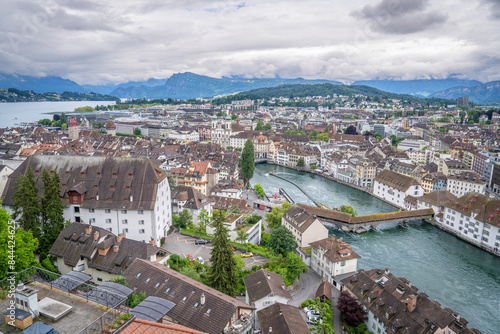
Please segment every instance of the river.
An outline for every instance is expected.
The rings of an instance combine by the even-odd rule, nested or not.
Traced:
[[[462,315],[469,323],[469,327],[474,327],[485,333],[500,333],[500,259],[445,232],[428,223],[410,223],[408,228],[403,228],[396,225],[381,225],[377,231],[373,231],[360,235],[344,233],[330,226],[330,231],[338,237],[343,237],[362,258],[358,260],[358,269],[389,268],[397,277],[404,276],[432,299],[436,300],[444,307],[448,307]],[[394,207],[367,194],[319,176],[269,164],[258,164],[251,182],[252,186],[259,182],[267,193],[275,193],[282,186],[297,203],[312,204],[303,193],[290,183],[269,175],[268,172],[282,172],[280,175],[293,181],[302,187],[318,201],[331,207],[350,203],[360,215],[397,211]]]
[[[89,106],[94,107],[98,105],[114,105],[116,101],[64,101],[60,102],[29,102],[7,103],[0,103],[0,128],[13,127],[22,122],[35,122],[46,117],[52,119],[52,113],[65,112],[65,113],[72,112],[78,107]]]

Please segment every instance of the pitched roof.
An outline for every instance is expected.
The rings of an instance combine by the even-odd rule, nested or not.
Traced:
[[[472,217],[479,221],[484,222],[497,227],[500,227],[500,199],[492,198],[475,192],[471,192],[451,202],[445,203],[443,205],[464,215]]]
[[[351,214],[345,213],[340,211],[322,208],[317,207],[299,203],[300,204],[297,204],[299,207],[304,209],[309,213],[316,216],[321,218],[339,221],[346,222],[350,222],[353,218]]]
[[[19,175],[27,173],[28,167],[34,172],[38,190],[41,194],[43,186],[41,178],[44,167],[50,172],[57,171],[61,180],[61,196],[65,207],[69,207],[68,192],[72,190],[78,191],[84,191],[84,197],[81,204],[81,208],[110,208],[136,210],[140,209],[147,210],[153,210],[155,204],[158,184],[166,178],[167,174],[150,160],[145,158],[91,157],[87,156],[29,156],[9,177],[2,198],[4,204],[12,205],[11,197],[15,193],[16,181]]]
[[[180,201],[187,201],[183,207],[187,209],[194,209],[198,210],[204,207],[212,201],[212,200],[204,195],[198,190],[194,188],[187,186],[178,186],[172,190],[171,198]]]
[[[329,280],[324,279],[320,285],[319,285],[317,290],[316,291],[315,298],[320,298],[324,296],[325,297],[329,300],[332,301],[332,291],[331,293],[332,286],[330,282],[327,281]]]
[[[310,332],[299,311],[296,307],[280,303],[276,303],[258,312],[257,312],[262,328],[263,333],[269,334],[271,332],[270,328],[272,328],[272,333],[287,334],[309,334]]]
[[[146,296],[155,296],[166,299],[176,304],[166,315],[183,325],[212,334],[220,334],[224,329],[239,308],[250,309],[254,308],[236,299],[226,295],[161,264],[140,259],[136,259],[123,274],[130,288],[140,292],[145,292]],[[201,305],[201,298],[203,294],[205,297],[205,304]]]
[[[435,301],[430,300],[425,293],[421,292],[404,277],[397,278],[388,270],[373,269],[368,271],[362,270],[342,281],[345,287],[354,294],[357,299],[381,320],[384,326],[391,328],[393,325],[398,333],[434,333],[438,327],[443,329],[449,326],[453,326],[458,322],[463,329],[455,332],[463,334],[473,333],[475,331],[467,328],[467,321],[448,308],[444,309]],[[415,303],[415,309],[411,307],[413,299]]]
[[[182,334],[186,333],[195,334],[207,334],[207,333],[192,329],[181,325],[175,324],[167,324],[159,323],[151,321],[139,319],[135,318],[133,322],[119,333],[126,334]]]
[[[352,250],[352,246],[350,246],[341,239],[335,239],[332,235],[332,237],[327,238],[310,243],[311,247],[319,250],[321,247],[324,251],[323,256],[332,262],[338,262],[358,258],[360,258],[360,256]]]
[[[127,268],[136,258],[147,259],[156,254],[161,249],[154,245],[122,237],[118,237],[112,233],[102,228],[91,225],[79,223],[73,223],[62,230],[49,251],[50,254],[63,258],[65,264],[72,267],[76,266],[81,257],[87,258],[89,267],[104,271],[113,274],[118,274]]]
[[[435,191],[434,191],[428,194],[424,194],[424,195],[418,198],[418,200],[429,203],[433,205],[438,206],[454,203],[457,199],[457,197],[448,191],[443,189]]]
[[[261,269],[243,278],[250,302],[254,302],[269,295],[269,294],[273,294],[292,300],[292,296],[284,287],[284,282],[281,275],[268,271],[264,269]]]
[[[301,232],[301,233],[307,230],[317,218],[311,214],[305,209],[296,204],[294,204],[283,214],[282,218],[288,222]]]
[[[405,192],[412,186],[419,185],[418,181],[413,178],[393,171],[387,170],[383,170],[376,176],[374,180],[387,185],[391,187]]]

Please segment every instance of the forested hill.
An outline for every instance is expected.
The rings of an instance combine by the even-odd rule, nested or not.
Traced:
[[[314,85],[283,85],[276,87],[264,88],[256,89],[217,99],[217,103],[229,103],[232,101],[248,99],[256,100],[257,99],[267,99],[283,97],[287,98],[292,97],[309,97],[320,96],[324,98],[328,96],[332,99],[335,94],[351,97],[360,94],[371,98],[384,99],[393,99],[404,100],[417,103],[446,105],[455,103],[455,101],[445,99],[433,98],[421,98],[410,95],[397,94],[383,91],[367,86],[349,86],[326,84],[316,84]]]
[[[14,88],[10,88],[8,89],[0,89],[0,102],[28,102],[51,101],[116,101],[118,98],[114,96],[102,94],[69,92],[57,93],[50,92],[46,93],[39,93],[29,90],[21,90]]]

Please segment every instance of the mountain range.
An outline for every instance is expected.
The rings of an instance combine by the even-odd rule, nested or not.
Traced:
[[[500,81],[493,81],[471,87],[462,86],[454,87],[438,92],[431,94],[431,97],[450,99],[454,99],[465,96],[469,96],[469,100],[476,103],[489,104],[500,104]]]
[[[118,84],[96,85],[80,85],[73,81],[56,76],[47,76],[41,77],[13,74],[0,73],[0,88],[16,88],[22,90],[32,90],[39,93],[52,92],[60,93],[67,91],[83,93],[90,92],[113,95],[122,98],[160,98],[187,99],[220,96],[262,88],[275,87],[282,85],[304,84],[313,85],[326,83],[336,85],[344,85],[340,82],[328,80],[309,80],[301,78],[290,79],[276,78],[257,78],[251,79],[239,77],[233,77],[213,78],[188,72],[174,74],[170,78],[160,79],[150,79],[143,81],[134,81]],[[491,82],[483,84],[479,81],[450,78],[446,79],[410,80],[373,80],[357,81],[352,84],[356,86],[361,85],[368,86],[392,93],[413,95],[419,97],[432,97],[452,99],[466,95],[470,95],[470,101],[477,103],[496,102],[500,101],[500,88],[499,82]]]
[[[433,93],[445,90],[457,86],[474,86],[481,85],[482,82],[475,80],[464,80],[452,78],[446,79],[434,79],[412,80],[372,80],[356,81],[351,85],[364,85],[376,88],[383,91],[400,94],[406,94],[415,95],[421,97],[428,97]]]

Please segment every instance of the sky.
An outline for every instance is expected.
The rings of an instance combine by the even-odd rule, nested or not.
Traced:
[[[34,75],[56,75],[84,84],[102,84],[168,78],[174,73],[191,72],[212,77],[233,76],[252,78],[287,78],[328,79],[350,83],[356,80],[387,79],[395,80],[460,78],[487,81],[500,80],[500,0],[355,0],[351,1],[307,0],[259,0],[251,1],[170,0],[0,0],[0,72]]]

